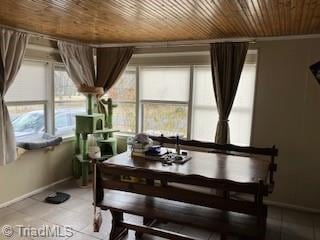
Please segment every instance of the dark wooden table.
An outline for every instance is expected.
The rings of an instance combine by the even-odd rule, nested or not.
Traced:
[[[257,221],[264,230],[267,213],[267,208],[263,203],[263,197],[269,194],[269,186],[270,160],[254,157],[237,156],[224,154],[198,152],[194,151],[188,151],[188,155],[192,155],[192,159],[183,164],[164,165],[159,161],[151,160],[146,157],[131,156],[131,153],[127,152],[117,155],[103,162],[100,167],[101,172],[112,177],[103,181],[103,187],[110,189],[134,193],[191,204],[238,213],[245,214],[257,217]],[[252,194],[254,201],[247,201],[225,198],[211,193],[194,191],[194,189],[176,187],[175,183],[190,184],[196,187],[199,186],[225,191]],[[136,182],[125,182],[117,180],[114,176],[131,176],[146,180],[146,183]]]
[[[209,179],[221,179],[228,180],[240,183],[259,183],[260,180],[267,184],[268,178],[270,160],[251,157],[246,157],[223,154],[188,151],[188,155],[192,155],[192,159],[183,164],[163,165],[160,161],[148,160],[147,155],[145,158],[133,156],[128,152],[122,153],[111,158],[103,163],[109,166],[113,165],[120,169],[125,169],[130,168],[138,170],[138,169],[148,171],[154,172],[154,174],[159,174],[166,173],[179,176],[180,177],[193,175],[194,176],[200,176]]]

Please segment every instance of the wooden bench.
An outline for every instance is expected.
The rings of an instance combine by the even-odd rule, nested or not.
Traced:
[[[146,196],[138,194],[112,190],[107,190],[103,199],[97,206],[104,210],[110,210],[113,218],[112,225],[112,229],[110,235],[110,240],[116,239],[120,239],[127,233],[128,229],[151,234],[170,239],[185,240],[195,239],[195,238],[154,227],[155,222],[151,222],[144,224],[138,224],[124,221],[123,217],[123,213],[127,213],[145,217],[145,219],[156,219],[159,221],[172,222],[201,228],[227,235],[233,235],[245,237],[245,239],[255,239],[262,234],[260,226],[255,217],[246,214],[242,214],[205,207],[159,198]]]

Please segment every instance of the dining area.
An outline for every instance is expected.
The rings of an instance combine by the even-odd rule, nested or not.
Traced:
[[[221,239],[226,239],[230,236],[235,236],[244,239],[264,239],[268,212],[268,208],[263,202],[264,197],[272,193],[275,183],[273,177],[277,167],[275,159],[278,154],[276,147],[266,148],[243,147],[232,145],[222,145],[197,141],[191,141],[175,138],[148,136],[148,139],[152,139],[158,148],[166,150],[158,153],[147,151],[143,154],[136,155],[132,149],[101,162],[93,157],[95,205],[99,214],[104,210],[110,210],[112,217],[112,228],[109,239],[120,239],[126,235],[129,229],[136,231],[136,237],[141,237],[145,233],[171,239],[194,239],[189,236],[178,234],[155,227],[162,222],[171,222],[215,231],[220,234]],[[139,225],[124,221],[123,214],[126,213],[143,217],[143,224]],[[181,157],[189,156],[188,161],[181,161]],[[169,163],[167,155],[175,155]],[[100,223],[96,217],[97,231]],[[184,150],[191,147],[199,150]],[[142,139],[139,135],[136,139]]]

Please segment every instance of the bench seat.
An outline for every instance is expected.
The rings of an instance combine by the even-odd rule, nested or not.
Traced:
[[[171,222],[207,229],[207,230],[227,235],[234,235],[244,237],[247,239],[258,239],[262,234],[256,217],[244,214],[231,212],[205,207],[154,197],[150,197],[143,195],[113,190],[105,190],[104,200],[96,205],[103,210],[109,210],[112,212],[123,213],[127,213],[135,215],[142,216],[147,219],[156,219],[160,221]],[[122,218],[122,224],[129,228],[133,224],[125,224]],[[135,230],[135,228],[130,228]]]

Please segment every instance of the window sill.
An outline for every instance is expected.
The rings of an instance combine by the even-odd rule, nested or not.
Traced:
[[[114,133],[114,136],[118,138],[124,138],[133,137],[137,134],[133,133],[129,133],[121,132],[116,132],[118,133]]]
[[[114,133],[114,136],[118,138],[123,138],[134,137],[135,135],[135,133],[130,133],[120,132],[116,132],[118,133]],[[70,142],[75,141],[75,136],[71,135],[69,136],[63,136],[62,139],[63,137],[63,142]]]
[[[74,135],[70,135],[68,136],[62,136],[63,142],[70,142],[75,141],[75,136]]]

